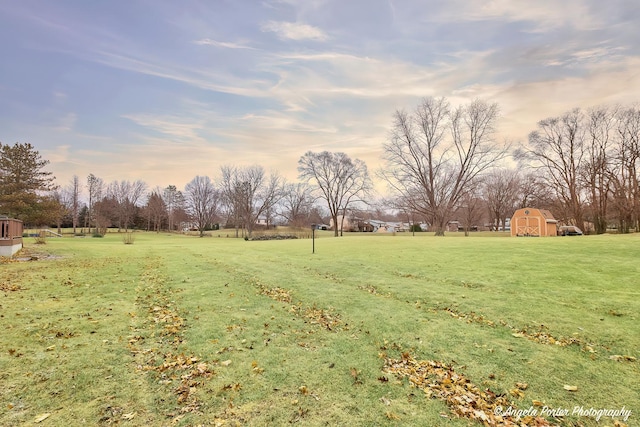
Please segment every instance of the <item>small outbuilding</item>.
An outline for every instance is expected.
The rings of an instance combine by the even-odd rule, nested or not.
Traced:
[[[0,256],[10,257],[17,252],[22,249],[23,245],[22,237],[23,231],[23,225],[22,221],[16,219],[12,219],[5,216],[0,216]]]
[[[529,236],[533,237],[548,236],[557,236],[557,222],[549,210],[533,208],[523,208],[515,211],[510,223],[511,231],[511,236]]]

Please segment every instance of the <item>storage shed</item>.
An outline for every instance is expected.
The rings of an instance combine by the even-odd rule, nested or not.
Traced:
[[[530,236],[534,237],[545,236],[557,236],[557,223],[550,211],[542,209],[532,208],[523,208],[515,211],[511,220],[511,236]]]
[[[0,216],[0,256],[9,257],[22,249],[23,243],[22,239],[23,229],[23,225],[22,221],[16,219],[12,219],[5,216]]]

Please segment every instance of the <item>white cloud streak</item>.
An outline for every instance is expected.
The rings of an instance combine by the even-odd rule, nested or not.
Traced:
[[[303,40],[324,41],[328,39],[328,36],[320,29],[307,24],[281,21],[268,21],[262,25],[262,32],[274,32],[280,39],[287,40],[294,40],[299,41]]]
[[[251,50],[256,49],[244,43],[223,42],[214,40],[207,38],[197,40],[193,42],[194,44],[226,48],[231,49],[249,49]]]

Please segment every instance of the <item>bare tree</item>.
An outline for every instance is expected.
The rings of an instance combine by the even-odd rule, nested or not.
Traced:
[[[105,188],[104,181],[91,173],[87,178],[87,186],[89,194],[89,200],[88,213],[87,217],[88,221],[87,227],[91,228],[92,222],[95,227],[95,233],[97,233],[100,226],[99,221],[100,215],[96,208],[96,203],[102,199]]]
[[[219,194],[209,176],[197,176],[185,186],[186,203],[187,209],[200,233],[200,237],[203,237],[206,227],[213,224],[217,213],[219,201]]]
[[[640,109],[633,107],[622,110],[618,115],[617,132],[617,143],[609,174],[611,181],[613,196],[613,204],[617,214],[619,232],[626,233],[632,228],[638,229],[640,212],[640,186],[638,172],[640,165]]]
[[[469,236],[469,232],[480,223],[482,222],[483,214],[486,210],[486,203],[479,195],[480,191],[467,191],[463,196],[456,211],[464,229],[465,236]],[[472,185],[473,187],[478,186],[479,188],[479,184]]]
[[[57,227],[57,233],[60,234],[62,233],[62,223],[65,217],[67,217],[71,212],[70,208],[71,204],[70,194],[64,190],[57,189],[51,192],[51,198],[55,203],[51,205],[56,207],[51,213],[52,215],[52,219],[55,219]]]
[[[66,198],[68,203],[68,209],[70,213],[72,221],[73,233],[76,234],[76,230],[78,225],[78,221],[80,208],[80,200],[81,186],[79,177],[74,174],[69,184],[65,190],[67,194]]]
[[[109,197],[115,201],[117,209],[117,218],[119,231],[123,228],[127,231],[132,218],[139,203],[142,199],[145,193],[147,184],[140,180],[133,182],[126,180],[119,181],[113,181],[109,186],[107,191]]]
[[[490,222],[495,230],[505,229],[505,220],[512,215],[516,207],[520,191],[521,179],[519,174],[516,170],[506,169],[497,169],[487,174],[483,179],[482,184],[483,195],[486,202],[489,215]]]
[[[297,183],[289,183],[284,186],[283,196],[280,203],[280,215],[291,225],[297,227],[302,227],[306,225],[313,202],[313,198],[311,194],[311,189],[307,183],[299,182]]]
[[[268,221],[274,207],[283,195],[282,180],[277,174],[266,175],[264,169],[260,166],[253,166],[242,168],[231,166],[223,166],[221,170],[222,178],[221,185],[225,203],[234,218],[237,238],[239,226],[247,230],[247,237],[251,237],[259,218],[265,217]]]
[[[611,190],[611,178],[609,173],[611,164],[611,154],[617,114],[616,108],[599,107],[590,110],[587,115],[587,121],[588,135],[585,144],[585,158],[581,169],[584,188],[589,210],[588,214],[597,234],[605,233],[607,229],[607,216],[608,206]]]
[[[338,225],[338,215],[342,213],[342,220],[351,204],[357,201],[363,201],[365,197],[371,190],[372,185],[365,162],[358,159],[352,160],[347,154],[339,152],[335,153],[326,151],[318,153],[309,151],[299,159],[298,165],[299,177],[304,181],[312,184],[315,190],[319,193],[319,197],[326,201],[334,226],[334,236],[338,236],[342,227]]]
[[[145,209],[147,216],[148,223],[147,228],[148,231],[152,229],[158,233],[162,227],[163,221],[168,218],[167,206],[161,196],[162,190],[156,187],[149,195]]]
[[[423,99],[414,112],[396,111],[388,143],[384,145],[384,157],[387,164],[381,175],[398,195],[409,204],[410,210],[423,214],[434,228],[436,235],[443,236],[446,224],[472,182],[506,156],[506,147],[499,147],[493,140],[498,113],[498,105],[476,100],[451,112],[449,103],[446,99],[429,97]]]
[[[565,221],[575,223],[579,228],[584,229],[584,196],[582,182],[580,178],[582,165],[586,156],[585,133],[583,123],[584,115],[579,109],[575,109],[559,117],[555,117],[542,120],[538,124],[538,130],[530,133],[528,147],[516,151],[516,157],[522,161],[528,161],[530,166],[541,173],[541,177],[546,181],[547,188],[555,192],[569,214]]]

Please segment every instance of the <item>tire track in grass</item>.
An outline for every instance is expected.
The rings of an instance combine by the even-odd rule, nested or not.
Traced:
[[[334,308],[318,308],[315,303],[312,305],[306,305],[301,301],[293,303],[291,291],[278,287],[270,287],[257,280],[253,280],[252,284],[258,289],[258,293],[280,302],[290,304],[289,311],[298,317],[306,319],[313,325],[316,325],[330,331],[335,331],[348,330],[349,326],[342,321],[340,314],[335,312]]]
[[[203,360],[196,356],[180,352],[179,348],[182,344],[184,331],[187,326],[185,319],[179,310],[176,301],[180,289],[172,289],[167,285],[165,277],[156,272],[161,269],[161,260],[154,260],[147,263],[140,278],[136,293],[137,313],[130,313],[133,322],[132,329],[134,334],[128,337],[128,347],[134,359],[137,371],[147,373],[155,383],[163,388],[164,392],[174,397],[173,407],[163,414],[175,424],[189,413],[199,414],[202,403],[197,392],[215,373],[213,369],[214,363]]]
[[[304,321],[312,329],[308,332],[299,330],[293,332],[302,336],[307,336],[315,330],[326,330],[330,332],[338,333],[348,329],[348,325],[343,322],[341,316],[334,309],[319,307],[315,304],[306,304],[301,301],[294,301],[291,291],[277,286],[268,286],[252,275],[212,257],[207,259],[206,267],[220,270],[258,295],[265,296],[273,300],[285,303],[285,311]],[[213,425],[228,425],[250,423],[251,413],[256,407],[260,407],[260,403],[250,403],[245,407],[236,407],[231,400],[228,406],[213,416]],[[141,297],[147,298],[154,297],[154,302],[145,301],[141,305],[154,308],[158,312],[164,312],[162,302],[157,302],[158,296],[157,286],[147,285],[148,290],[140,293]],[[242,388],[241,383],[232,383],[223,385],[221,392],[240,392]],[[320,398],[309,391],[304,387],[294,393],[297,395],[308,396],[318,399]],[[252,372],[258,374],[265,370],[254,361],[252,365]],[[220,354],[232,351],[236,351],[236,347],[224,347],[215,354]],[[307,343],[298,342],[298,346],[308,349],[313,349]],[[227,327],[228,332],[235,329],[238,325],[231,325]],[[146,364],[152,368],[148,370],[157,371],[161,368],[154,368],[150,362]],[[145,282],[154,282],[159,280],[152,278],[145,278]],[[231,360],[216,363],[222,366],[228,366],[224,363],[231,363]],[[292,419],[303,418],[302,414],[297,413]],[[152,272],[155,267],[151,266],[147,270]],[[191,412],[188,406],[181,409]],[[181,338],[174,338],[180,342]],[[185,391],[186,396],[186,388],[181,389]],[[244,412],[249,410],[249,414]]]
[[[456,309],[450,306],[426,305],[425,310],[435,314],[446,314],[458,320],[473,324],[494,328],[499,326],[509,329],[514,338],[524,338],[537,344],[564,347],[577,346],[583,352],[588,354],[592,361],[598,357],[599,350],[609,353],[608,359],[619,362],[636,362],[637,358],[627,355],[613,354],[608,346],[576,336],[564,336],[555,334],[545,325],[526,325],[519,327],[512,325],[501,319],[497,320],[492,320],[481,314],[473,311],[465,312]],[[358,289],[379,297],[391,298],[397,301],[402,301],[402,299],[390,292],[382,293],[378,292],[377,288],[371,285],[360,285]],[[405,300],[406,304],[412,304],[418,309],[423,308],[423,301],[417,300],[415,304]]]

